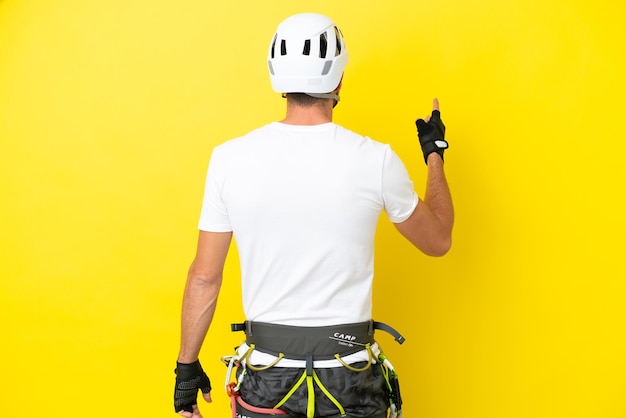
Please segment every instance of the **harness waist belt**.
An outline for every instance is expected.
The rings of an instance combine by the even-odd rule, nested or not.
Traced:
[[[332,359],[337,354],[344,356],[364,350],[366,345],[374,343],[373,334],[373,325],[371,321],[359,323],[335,325],[331,326],[313,327],[289,326],[285,325],[246,321],[243,325],[246,336],[246,343],[261,351],[275,355],[282,353],[288,358],[300,360],[306,360],[306,353],[311,353],[316,360]]]
[[[245,331],[247,344],[259,350],[276,356],[282,353],[288,358],[305,361],[307,353],[311,353],[316,360],[334,359],[336,354],[344,356],[361,351],[366,348],[366,344],[374,344],[374,329],[382,329],[391,333],[400,344],[405,339],[392,328],[379,322],[369,321],[359,323],[343,324],[329,326],[311,327],[291,326],[259,322],[246,321],[245,323],[231,324],[232,331]]]

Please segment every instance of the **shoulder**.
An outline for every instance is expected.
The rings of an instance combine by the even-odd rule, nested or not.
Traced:
[[[271,124],[267,124],[248,132],[243,135],[229,139],[214,148],[217,149],[229,149],[244,146],[256,139],[271,136],[271,132],[275,129]]]
[[[346,141],[346,143],[350,144],[354,147],[364,151],[382,154],[386,154],[390,149],[390,145],[380,141],[372,139],[371,137],[362,135],[344,127],[336,124],[337,130],[336,137],[341,141]]]
[[[253,153],[258,152],[258,148],[262,148],[264,144],[263,138],[272,138],[272,128],[270,124],[255,129],[241,136],[232,138],[214,147],[212,153],[212,159],[229,160],[245,155],[247,153]]]

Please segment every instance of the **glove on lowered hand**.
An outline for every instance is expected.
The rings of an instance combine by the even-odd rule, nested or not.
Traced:
[[[417,128],[419,140],[423,153],[426,164],[428,155],[434,152],[440,155],[443,161],[444,150],[448,148],[448,144],[445,140],[445,126],[441,119],[439,110],[433,110],[430,120],[427,122],[423,119],[416,120],[416,126]]]
[[[201,367],[199,360],[197,360],[193,363],[187,364],[177,362],[177,366],[175,370],[176,376],[176,380],[174,396],[174,401],[175,413],[183,410],[189,412],[193,412],[193,405],[197,405],[197,393],[199,388],[205,394],[211,392],[211,385],[208,377]]]

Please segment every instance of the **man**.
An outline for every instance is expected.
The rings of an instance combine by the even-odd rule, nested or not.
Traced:
[[[183,298],[181,346],[176,369],[175,409],[181,416],[196,418],[201,416],[195,399],[200,388],[206,401],[210,402],[210,383],[197,358],[213,316],[222,278],[222,271],[233,234],[236,239],[241,262],[243,306],[247,321],[241,327],[248,337],[236,356],[239,367],[233,414],[255,418],[274,414],[289,417],[319,417],[386,418],[391,398],[398,396],[383,370],[385,361],[372,336],[377,323],[371,321],[374,235],[380,212],[384,211],[402,235],[427,255],[442,256],[449,250],[454,216],[451,198],[443,170],[443,153],[447,146],[436,98],[431,118],[415,122],[428,170],[425,199],[418,198],[404,165],[389,146],[351,132],[332,122],[333,109],[338,102],[341,83],[348,56],[342,33],[327,16],[300,13],[281,22],[269,46],[268,65],[273,89],[287,97],[286,117],[214,148],[210,163],[199,225],[200,232],[196,256],[191,266]]]

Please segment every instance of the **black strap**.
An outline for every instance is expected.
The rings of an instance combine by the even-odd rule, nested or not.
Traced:
[[[405,338],[396,330],[392,327],[384,323],[380,322],[373,321],[374,330],[375,329],[377,329],[382,330],[390,334],[394,337],[395,341],[402,345],[405,340]]]
[[[312,353],[308,352],[310,353],[306,353],[305,363],[306,365],[306,375],[308,376],[312,376],[313,374],[313,357]]]
[[[232,323],[231,326],[231,332],[245,331],[246,329],[246,322],[241,322],[243,323]]]

